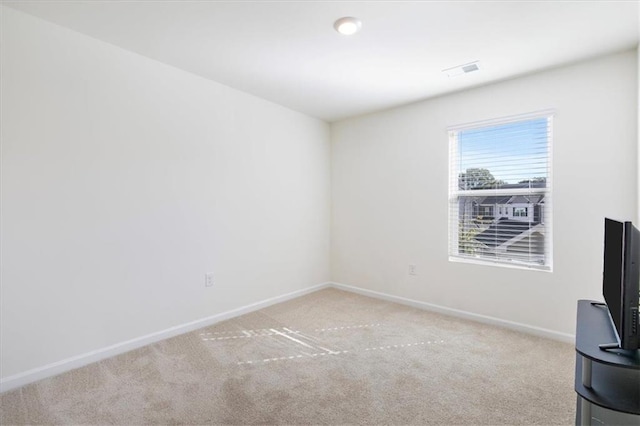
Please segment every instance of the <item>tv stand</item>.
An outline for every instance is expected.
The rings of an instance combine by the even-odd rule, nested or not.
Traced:
[[[600,348],[602,342],[610,342],[616,340],[607,311],[600,303],[587,300],[579,300],[577,312],[575,390],[577,394],[576,411],[576,425],[609,424],[640,424],[640,350],[632,351],[624,350],[612,351],[611,349],[619,348],[617,344],[604,344],[604,346],[615,345],[606,351]]]
[[[625,354],[633,356],[633,351],[630,352],[622,349],[619,343],[607,343],[599,344],[598,347],[602,350],[618,350],[622,351],[621,354]],[[602,302],[596,302],[592,301],[591,300],[590,305],[596,307],[601,307],[605,309],[606,311],[607,307],[606,303]]]
[[[607,351],[607,350],[620,349],[620,347],[618,343],[609,343],[607,344],[600,344],[598,345],[599,349]]]

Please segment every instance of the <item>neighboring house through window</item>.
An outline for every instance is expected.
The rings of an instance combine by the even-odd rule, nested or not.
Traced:
[[[449,251],[450,259],[513,265],[530,268],[550,270],[552,265],[551,228],[551,175],[550,162],[552,119],[551,113],[544,112],[467,125],[451,127],[449,131],[450,157],[449,212]]]

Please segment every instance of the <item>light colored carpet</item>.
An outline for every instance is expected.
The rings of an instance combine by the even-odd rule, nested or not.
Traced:
[[[327,289],[164,341],[0,395],[1,424],[394,424],[506,424],[573,424],[576,397],[573,389],[574,349],[570,345],[498,328],[453,318],[333,289]]]

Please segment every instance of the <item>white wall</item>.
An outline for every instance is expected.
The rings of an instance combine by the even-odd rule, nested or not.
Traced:
[[[117,343],[327,281],[329,277],[330,153],[328,124],[2,6],[2,227],[1,374],[6,377]],[[204,273],[212,271],[217,279],[214,288],[204,288]]]
[[[576,300],[582,298],[601,298],[603,216],[630,220],[636,217],[638,203],[637,110],[637,51],[630,51],[373,114],[332,124],[332,281],[366,289],[567,334],[574,334]],[[449,262],[447,250],[447,221],[448,149],[447,126],[535,111],[555,108],[553,147],[553,177],[554,269],[553,273]],[[408,276],[408,264],[417,264],[417,277]]]

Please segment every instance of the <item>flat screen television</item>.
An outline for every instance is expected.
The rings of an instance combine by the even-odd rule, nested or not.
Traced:
[[[617,348],[627,350],[637,350],[640,346],[640,341],[638,329],[639,325],[640,265],[640,231],[630,222],[620,222],[605,217],[604,244],[603,286],[603,294],[613,329],[617,339],[616,343],[601,345],[603,349]]]

